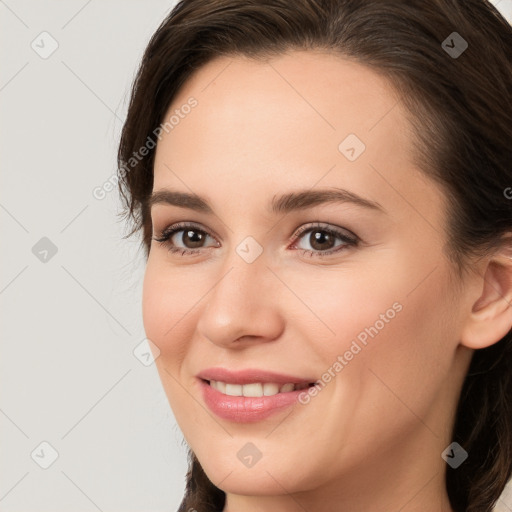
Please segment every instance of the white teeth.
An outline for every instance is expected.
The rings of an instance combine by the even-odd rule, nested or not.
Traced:
[[[265,383],[263,386],[263,395],[266,396],[272,396],[278,393],[279,393],[279,388],[278,384],[270,383]]]
[[[243,394],[242,390],[243,386],[238,384],[232,384],[226,383],[225,392],[223,392],[227,395],[232,396],[242,396]]]
[[[242,386],[242,388],[243,396],[248,397],[259,397],[263,396],[263,385],[260,383],[253,383],[249,384],[246,384]]]
[[[209,385],[213,388],[228,396],[236,396],[253,397],[272,396],[280,393],[284,393],[308,387],[308,384],[298,384],[288,383],[281,386],[275,383],[253,383],[241,385],[242,384],[233,384],[211,380]]]
[[[290,383],[291,384],[286,384],[281,387],[280,391],[281,393],[290,392],[294,390],[295,385]]]

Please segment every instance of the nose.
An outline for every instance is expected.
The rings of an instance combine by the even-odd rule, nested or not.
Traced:
[[[235,253],[223,267],[216,278],[212,288],[203,301],[203,309],[198,320],[197,329],[201,337],[208,339],[213,343],[222,347],[235,349],[242,348],[250,344],[272,341],[278,338],[282,332],[284,324],[282,310],[279,301],[279,286],[283,286],[266,265],[264,258],[260,256],[257,260],[251,263],[247,263]]]

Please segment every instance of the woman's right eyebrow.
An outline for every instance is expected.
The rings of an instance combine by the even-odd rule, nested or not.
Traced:
[[[161,189],[152,193],[152,194],[149,200],[150,209],[153,205],[160,204],[166,204],[189,209],[209,214],[214,214],[213,210],[205,198],[203,198],[194,193],[173,191],[168,189]]]
[[[350,203],[360,207],[381,211],[385,213],[385,209],[377,202],[360,196],[348,190],[333,187],[326,189],[309,189],[289,192],[280,196],[273,196],[269,209],[271,213],[278,214],[310,208],[321,204],[334,203]],[[160,204],[166,204],[189,209],[208,214],[215,214],[208,201],[204,198],[194,193],[174,191],[169,189],[161,189],[152,193],[149,202],[150,209],[153,205]]]

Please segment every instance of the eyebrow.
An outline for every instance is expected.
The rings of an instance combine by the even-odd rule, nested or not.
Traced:
[[[336,188],[329,189],[305,190],[296,191],[285,194],[278,197],[274,196],[270,204],[270,211],[275,214],[307,209],[325,203],[351,203],[364,208],[385,212],[384,208],[377,202],[366,199],[354,193],[344,189]],[[158,204],[166,204],[189,209],[208,214],[214,214],[213,210],[206,199],[192,193],[174,191],[167,189],[163,189],[157,191],[152,194],[149,200],[149,207]]]

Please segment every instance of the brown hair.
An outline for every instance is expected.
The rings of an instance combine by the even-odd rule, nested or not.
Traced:
[[[319,49],[333,51],[346,58],[354,59],[388,78],[409,114],[414,130],[417,162],[424,172],[443,185],[451,207],[449,233],[451,255],[460,270],[465,270],[466,255],[485,254],[503,243],[503,237],[512,231],[512,202],[504,193],[512,183],[512,28],[489,1],[481,0],[181,0],[163,21],[149,42],[134,82],[127,118],[123,128],[118,152],[119,182],[125,217],[134,224],[129,236],[142,229],[142,246],[149,255],[152,231],[148,200],[153,184],[154,148],[142,159],[133,157],[154,135],[175,95],[194,71],[214,57],[243,55],[255,58],[275,56],[294,49]],[[501,340],[488,348],[475,351],[459,400],[452,437],[469,453],[468,459],[456,470],[447,467],[446,484],[452,507],[457,512],[489,512],[502,492],[512,472],[512,331]],[[179,510],[222,511],[226,495],[210,482],[194,454],[191,451],[186,494]],[[469,43],[466,51],[460,56],[451,55],[442,44],[455,31]]]

